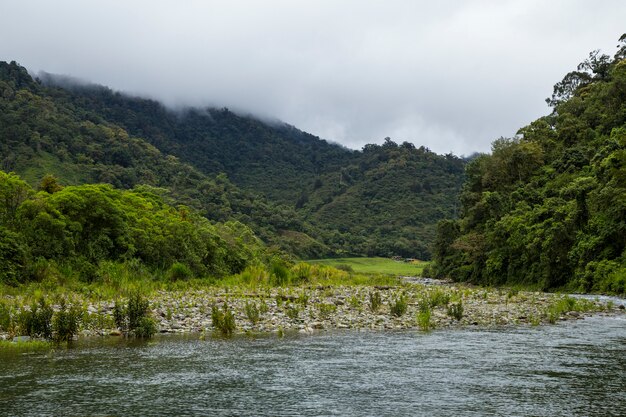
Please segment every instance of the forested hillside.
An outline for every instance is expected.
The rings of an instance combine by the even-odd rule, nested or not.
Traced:
[[[440,156],[422,147],[418,148],[406,142],[399,145],[387,138],[383,145],[367,145],[356,161],[344,167],[339,171],[320,176],[315,182],[312,190],[303,192],[299,202],[308,219],[315,225],[324,226],[336,231],[325,239],[332,246],[355,248],[356,252],[370,255],[416,257],[422,259],[429,259],[437,221],[442,218],[453,218],[456,214],[456,200],[462,181],[464,161],[452,155]]]
[[[298,197],[301,189],[312,185],[316,176],[328,171],[337,169],[352,160],[356,153],[277,121],[270,125],[252,117],[239,116],[225,108],[190,108],[172,111],[155,101],[121,94],[103,86],[71,84],[66,79],[44,74],[42,80],[45,85],[62,87],[48,90],[57,101],[61,101],[78,109],[88,118],[105,120],[121,127],[133,136],[140,137],[166,154],[174,155],[205,174],[214,175],[225,173],[229,179],[243,189],[250,189],[278,203],[293,205]]]
[[[408,143],[398,145],[389,139],[381,146],[368,144],[363,151],[348,150],[281,123],[270,124],[223,109],[191,109],[173,111],[154,101],[120,94],[105,87],[72,83],[63,78],[45,75],[35,81],[22,66],[12,63],[0,63],[0,167],[7,172],[15,172],[36,189],[45,175],[52,174],[63,186],[106,182],[120,189],[131,189],[141,185],[148,185],[170,205],[185,204],[214,222],[239,221],[247,225],[266,243],[301,258],[340,255],[375,255],[429,258],[436,221],[453,215],[462,177],[464,161],[451,155],[441,156]]]
[[[246,226],[237,222],[213,224],[184,206],[171,207],[148,187],[142,186],[130,191],[118,190],[107,184],[71,186],[63,188],[50,176],[44,178],[41,191],[36,192],[17,176],[0,171],[0,283],[15,284],[59,277],[73,277],[85,282],[107,281],[107,270],[118,268],[130,269],[139,275],[144,267],[153,272],[169,274],[171,279],[210,276],[217,277],[240,272],[249,264],[260,261],[265,257],[266,250],[262,244]]]
[[[456,280],[488,284],[519,283],[538,285],[544,288],[566,287],[573,290],[625,293],[626,286],[626,34],[621,37],[618,52],[612,57],[595,52],[555,86],[553,96],[547,100],[554,112],[520,129],[518,138],[496,140],[492,145],[492,155],[482,155],[468,164],[461,199],[462,203],[460,219],[439,222],[434,254],[436,262],[435,273],[439,276],[448,276]]]

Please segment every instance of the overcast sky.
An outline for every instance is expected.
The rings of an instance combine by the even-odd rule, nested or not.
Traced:
[[[213,105],[279,119],[326,139],[357,149],[368,143],[381,143],[386,136],[428,147],[440,153],[468,154],[474,151],[489,151],[491,141],[501,136],[513,136],[519,127],[550,111],[543,100],[551,94],[552,86],[596,48],[613,55],[619,36],[626,31],[626,1],[528,0],[511,1],[311,0],[216,1],[182,0],[54,0],[0,0],[0,60],[16,61],[35,73],[39,71],[69,75],[127,92],[155,98],[171,106],[190,105]]]

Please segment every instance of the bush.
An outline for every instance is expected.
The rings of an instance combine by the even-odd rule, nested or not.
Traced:
[[[303,283],[307,283],[311,282],[312,278],[312,268],[310,264],[304,263],[299,263],[292,268],[292,275],[295,282],[294,283],[298,284]]]
[[[152,317],[147,316],[143,316],[138,320],[137,326],[134,330],[135,337],[148,339],[152,337],[157,331],[157,327],[156,322]]]
[[[298,307],[293,305],[288,305],[285,310],[286,314],[290,319],[294,321],[298,320],[300,311]]]
[[[270,283],[275,286],[281,286],[289,284],[290,273],[286,266],[284,265],[282,261],[278,260],[274,260],[271,264],[270,271]]]
[[[20,333],[33,337],[40,337],[48,339],[52,339],[52,322],[53,310],[47,303],[45,299],[42,296],[37,303],[32,304],[30,310],[22,309],[18,316],[18,322]]]
[[[454,303],[449,305],[447,309],[447,315],[459,321],[462,319],[464,311],[463,307],[462,302],[457,302],[459,303]]]
[[[12,326],[12,320],[11,309],[8,304],[0,300],[0,330],[8,332]]]
[[[436,288],[428,294],[426,303],[427,302],[432,309],[440,305],[447,305],[450,300],[450,294],[439,288]]]
[[[190,279],[193,275],[192,271],[188,266],[184,264],[179,262],[174,262],[167,272],[167,276],[170,281],[185,280]]]
[[[54,340],[58,342],[70,342],[78,332],[81,313],[80,309],[76,306],[72,305],[68,308],[65,298],[60,301],[60,309],[54,316],[52,324],[52,327],[54,335]]]
[[[431,318],[432,314],[430,306],[428,303],[421,303],[419,311],[417,315],[417,323],[419,328],[424,331],[427,331],[434,327],[432,321],[431,323]]]
[[[257,303],[251,302],[246,302],[244,307],[245,313],[249,321],[254,325],[259,321],[260,315],[259,309],[256,304]]]
[[[149,315],[149,302],[137,291],[130,295],[126,307],[116,300],[113,311],[114,320],[117,327],[128,335],[132,334],[136,337],[149,338],[153,336],[157,330],[155,321]]]
[[[347,264],[339,264],[335,266],[338,269],[347,272],[352,273],[354,272],[353,267]]]
[[[335,304],[327,303],[322,303],[318,305],[318,309],[320,317],[325,320],[326,319],[327,319],[337,310],[337,306]]]
[[[382,303],[382,300],[380,292],[376,291],[369,293],[369,303],[370,309],[373,313],[374,312],[378,311]]]
[[[215,305],[212,306],[212,312],[211,316],[214,329],[220,331],[222,335],[226,336],[230,336],[236,329],[236,324],[234,316],[231,310],[226,302],[224,302],[222,311]]]
[[[390,308],[391,314],[397,317],[400,317],[406,313],[408,307],[408,303],[405,295],[400,295],[390,306]]]

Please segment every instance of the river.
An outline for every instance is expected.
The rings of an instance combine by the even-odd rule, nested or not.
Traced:
[[[549,326],[435,331],[427,333],[409,331],[391,332],[337,331],[308,335],[265,336],[199,340],[197,336],[162,336],[148,342],[132,342],[111,338],[82,340],[72,348],[34,354],[0,354],[0,414],[10,416],[33,415],[120,415],[313,416],[326,415],[349,416],[622,416],[626,415],[626,315],[615,317],[598,316]]]

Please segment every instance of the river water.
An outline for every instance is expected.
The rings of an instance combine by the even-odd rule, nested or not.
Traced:
[[[308,336],[288,335],[281,339],[271,336],[200,340],[196,337],[160,337],[148,342],[130,342],[113,338],[84,340],[74,348],[45,353],[0,355],[0,415],[14,416],[27,415],[132,415],[315,416],[322,415],[355,416],[626,416],[626,315],[616,317],[595,317],[549,326],[494,329],[472,329],[422,332],[327,332]]]

